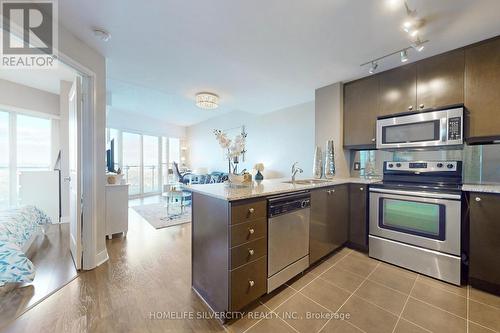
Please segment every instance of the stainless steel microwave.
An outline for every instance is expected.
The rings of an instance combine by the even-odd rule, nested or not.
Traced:
[[[377,121],[377,149],[415,149],[449,147],[447,148],[463,145],[464,141],[463,134],[463,127],[464,111],[463,106],[451,109],[423,112],[412,114],[405,114],[386,117],[379,117]]]

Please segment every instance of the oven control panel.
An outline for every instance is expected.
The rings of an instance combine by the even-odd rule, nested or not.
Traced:
[[[407,162],[392,161],[385,162],[385,170],[390,171],[397,171],[413,173],[418,172],[453,172],[457,171],[458,166],[459,162],[455,161],[415,161]]]

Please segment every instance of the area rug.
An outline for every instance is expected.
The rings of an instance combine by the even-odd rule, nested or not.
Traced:
[[[150,224],[155,228],[158,229],[169,227],[177,225],[191,222],[191,206],[185,207],[183,213],[177,215],[173,215],[167,216],[167,209],[164,203],[156,203],[154,204],[150,204],[132,207],[136,212],[140,215]],[[175,210],[180,212],[180,208],[176,208]]]

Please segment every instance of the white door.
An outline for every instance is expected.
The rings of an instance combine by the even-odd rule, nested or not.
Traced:
[[[70,249],[76,268],[81,270],[82,264],[82,244],[81,240],[82,230],[82,212],[81,167],[81,123],[82,105],[81,82],[81,78],[77,77],[70,91],[69,98],[69,113],[68,117],[69,135],[69,158],[70,208]]]

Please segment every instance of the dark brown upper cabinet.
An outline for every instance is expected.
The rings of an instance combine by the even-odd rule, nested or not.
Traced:
[[[465,105],[469,113],[467,142],[472,143],[487,142],[500,139],[500,38],[496,38],[465,49]]]
[[[413,111],[417,109],[416,104],[416,64],[411,64],[393,69],[379,74],[380,86],[380,110],[379,115],[387,115],[405,112],[406,111]]]
[[[372,76],[367,78],[351,82],[344,86],[344,146],[359,149],[371,149],[375,148],[376,144],[375,140],[376,136],[376,121],[379,111],[379,81],[378,76]]]
[[[464,50],[457,50],[430,58],[417,62],[417,100],[416,105],[419,110],[424,109],[441,107],[464,103],[464,70],[465,54]]]

